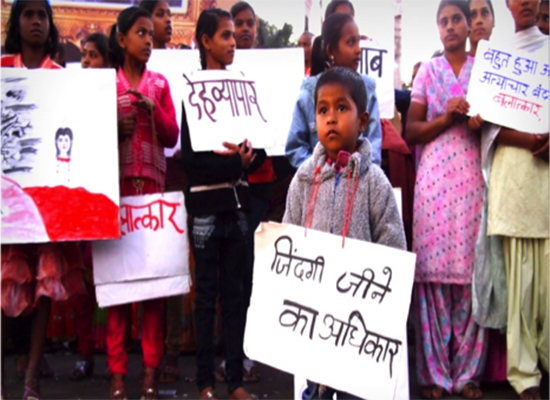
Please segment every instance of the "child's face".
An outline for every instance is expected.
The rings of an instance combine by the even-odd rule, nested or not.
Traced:
[[[218,28],[212,38],[208,37],[207,35],[203,35],[203,43],[207,53],[207,69],[225,69],[226,66],[232,64],[235,52],[236,43],[235,38],[235,31],[233,21],[228,18],[220,18]]]
[[[159,1],[155,6],[152,15],[153,22],[154,28],[154,35],[155,43],[163,44],[164,45],[170,42],[172,38],[172,25],[171,12],[168,3],[165,1]]]
[[[149,18],[143,17],[139,17],[134,24],[126,34],[119,33],[118,38],[119,44],[124,51],[125,57],[141,63],[145,63],[148,61],[152,51],[153,27],[153,21]]]
[[[237,48],[242,49],[250,49],[254,46],[256,39],[256,21],[254,15],[250,9],[245,9],[237,14],[234,19],[235,29],[235,33]]]
[[[340,39],[336,48],[332,48],[329,44],[327,51],[329,58],[334,59],[334,65],[349,68],[355,71],[357,70],[359,65],[361,52],[360,45],[360,37],[358,28],[355,22],[350,21],[343,26]]]
[[[19,19],[21,40],[25,44],[32,47],[44,46],[48,38],[50,26],[46,6],[43,1],[33,1],[31,2],[26,2],[25,7],[22,12]]]
[[[319,140],[326,150],[328,155],[332,160],[336,160],[339,152],[342,150],[352,153],[356,150],[358,135],[365,129],[369,119],[367,111],[359,112],[355,103],[345,87],[339,84],[328,84],[318,88],[316,110],[316,123]]]
[[[106,64],[101,54],[97,49],[95,42],[88,42],[84,45],[83,49],[81,63],[82,68],[105,68]]]

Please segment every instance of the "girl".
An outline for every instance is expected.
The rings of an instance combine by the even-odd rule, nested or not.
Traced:
[[[366,111],[367,92],[361,75],[347,68],[335,67],[328,71],[319,78],[315,90],[315,121],[320,142],[315,147],[312,158],[308,159],[298,170],[290,185],[283,223],[292,224],[401,249],[406,249],[403,227],[391,186],[381,169],[372,163],[372,150],[369,141],[361,137],[361,133],[368,124],[369,116]],[[338,397],[350,398],[349,394],[308,382],[308,388],[302,398],[315,398],[332,399],[336,392]]]
[[[294,110],[293,119],[286,145],[286,155],[293,166],[297,168],[308,158],[312,155],[313,150],[318,140],[315,123],[313,92],[321,73],[330,68],[337,66],[345,67],[353,70],[357,70],[359,63],[361,51],[359,46],[360,36],[357,26],[352,16],[348,14],[336,13],[327,18],[323,24],[321,39],[315,42],[312,52],[312,62],[311,77],[305,79]],[[380,165],[381,161],[381,143],[382,137],[378,102],[375,91],[375,83],[372,78],[362,75],[367,91],[368,98],[366,111],[370,114],[369,122],[362,134],[370,141],[373,148],[373,157],[375,164]]]
[[[72,312],[74,316],[74,327],[77,340],[77,350],[79,358],[74,367],[69,374],[70,380],[80,380],[93,376],[94,366],[93,352],[95,345],[93,326],[93,321],[96,302],[92,274],[91,246],[89,242],[83,242],[82,247],[84,256],[85,276],[85,281],[88,291],[87,295],[75,296],[72,303]],[[95,33],[90,35],[84,40],[82,53],[81,64],[82,68],[108,68],[109,64],[109,58],[108,37],[100,33]]]
[[[71,242],[65,243],[51,243],[35,245],[12,245],[2,246],[2,328],[8,329],[6,317],[32,318],[32,324],[30,330],[30,351],[24,377],[24,399],[40,398],[39,370],[46,334],[49,314],[52,300],[66,300],[75,293],[85,293],[82,277],[82,263],[77,243]],[[1,67],[61,69],[52,59],[58,51],[58,32],[53,22],[53,14],[49,1],[35,1],[19,0],[12,5],[8,22],[5,48],[8,55],[1,57]],[[7,339],[6,331],[2,332],[2,339]],[[23,331],[15,334],[22,335]],[[2,361],[2,374],[4,365]]]
[[[95,33],[90,35],[84,40],[81,62],[81,68],[109,68],[109,45],[107,36],[100,33]]]
[[[469,36],[470,46],[470,50],[469,54],[473,57],[475,57],[479,40],[489,40],[495,25],[494,20],[494,9],[491,0],[468,0],[468,4],[470,11],[470,32]]]
[[[177,381],[180,374],[178,366],[179,355],[182,349],[182,334],[185,330],[189,331],[189,322],[184,327],[184,303],[188,305],[191,294],[186,295],[172,296],[166,299],[166,360],[159,372],[159,382],[164,383],[171,383]],[[138,6],[148,11],[152,16],[154,29],[153,36],[153,49],[166,49],[172,38],[172,23],[171,12],[168,2],[163,0],[142,0]],[[166,159],[166,191],[184,191],[185,176],[181,168],[181,152],[177,151],[174,155]]]
[[[480,222],[483,188],[480,164],[480,144],[478,136],[467,128],[466,117],[469,106],[465,99],[473,62],[465,49],[468,32],[469,7],[462,0],[441,0],[437,12],[437,23],[445,53],[422,65],[414,82],[406,132],[409,143],[424,144],[420,157],[415,188],[413,228],[413,250],[417,255],[413,307],[415,314],[417,346],[416,365],[423,398],[442,398],[444,391],[460,393],[467,398],[480,398],[482,393],[478,386],[485,363],[486,345],[486,331],[477,325],[472,316],[472,293],[471,286],[475,244]]]
[[[271,187],[275,177],[272,160],[263,149],[254,150],[254,160],[247,170],[250,194],[250,212],[248,216],[247,251],[244,274],[243,287],[243,303],[242,305],[244,322],[246,326],[246,316],[250,301],[252,289],[254,258],[254,233],[261,221],[265,220],[269,203]],[[235,25],[235,32],[236,48],[242,50],[251,49],[255,46],[257,33],[256,24],[256,18],[253,8],[243,0],[233,5],[230,11]],[[243,382],[255,382],[259,381],[259,375],[252,360],[244,359],[243,364]],[[225,363],[223,362],[216,372],[217,380],[225,381]]]
[[[153,37],[153,49],[165,49],[172,39],[172,17],[168,2],[164,0],[142,0],[138,6],[146,10],[151,14],[154,28]]]
[[[192,218],[192,246],[195,262],[196,295],[195,306],[195,316],[197,343],[197,383],[200,393],[199,399],[214,399],[214,348],[213,339],[216,302],[219,294],[222,311],[222,335],[226,364],[226,377],[230,399],[250,399],[252,395],[242,387],[242,353],[244,328],[241,304],[244,261],[246,255],[247,211],[249,200],[248,186],[243,177],[252,159],[252,148],[246,139],[240,146],[225,142],[226,151],[196,153],[192,150],[185,112],[183,108],[182,113],[182,148],[184,168],[188,175],[188,188],[186,196],[187,211]],[[232,64],[236,47],[234,26],[229,12],[219,9],[209,9],[201,12],[197,24],[195,37],[199,47],[202,69],[225,70],[226,66]]]
[[[111,65],[117,69],[118,123],[121,195],[126,196],[156,193],[163,191],[166,168],[164,148],[175,147],[179,130],[175,118],[175,112],[167,80],[162,75],[147,70],[146,65],[152,52],[153,24],[150,13],[139,7],[130,7],[121,12],[111,30],[110,37]],[[163,315],[162,298],[143,301],[142,337],[143,363],[145,370],[141,395],[141,399],[154,399],[158,398],[157,371],[164,351],[163,334]],[[129,304],[109,307],[107,326],[107,352],[109,369],[112,374],[110,395],[111,399],[125,399],[126,395],[123,379],[127,373],[127,355],[125,349],[125,338]]]

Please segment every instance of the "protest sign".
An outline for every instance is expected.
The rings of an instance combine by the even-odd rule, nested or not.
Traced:
[[[471,75],[467,98],[470,105],[470,116],[478,114],[486,121],[520,131],[532,133],[548,133],[549,104],[548,100],[550,71],[547,46],[536,52],[530,53],[514,50],[508,45],[499,45],[486,41],[480,41]]]
[[[182,191],[169,193],[122,197],[120,209],[121,232],[122,236],[120,240],[93,242],[94,277],[98,304],[102,307],[187,293],[189,289],[189,276],[188,259],[189,249],[186,220],[187,218]]]
[[[262,114],[268,123],[269,131],[259,132],[265,136],[274,135],[272,148],[266,149],[269,155],[284,155],[284,148],[292,120],[293,111],[303,78],[304,70],[303,51],[300,47],[289,49],[264,49],[236,50],[234,61],[227,69],[238,73],[242,73],[241,77],[245,76],[250,80],[256,82],[255,86],[260,93],[267,93],[261,104]],[[176,110],[177,122],[181,125],[181,106],[184,96],[187,83],[184,77],[184,73],[188,75],[201,69],[198,50],[161,50],[155,49],[152,54],[147,66],[150,70],[159,72],[167,78]],[[171,155],[181,148],[179,141],[177,146],[173,149],[165,149],[166,155]],[[259,143],[252,142],[252,147],[258,147]],[[245,124],[241,129],[247,129]]]
[[[346,239],[344,248],[341,236],[310,230],[290,225],[263,223],[255,238],[256,245],[253,290],[245,334],[245,352],[250,358],[299,376],[304,376],[313,381],[366,398],[393,399],[398,377],[407,358],[404,335],[411,296],[416,256],[411,253],[359,240]]]
[[[2,68],[2,101],[1,105],[2,129],[2,244],[108,239],[120,237],[118,164],[116,86],[115,70],[31,70],[15,68]]]
[[[360,44],[361,50],[361,57],[358,71],[374,79],[376,83],[376,93],[379,104],[380,116],[385,119],[390,119],[394,118],[395,106],[394,77],[394,52],[393,45],[387,47],[373,39],[362,40]]]
[[[183,101],[185,109],[192,147],[195,152],[214,150],[225,150],[223,142],[238,144],[243,143],[246,139],[250,141],[254,148],[265,148],[274,146],[275,132],[271,130],[269,122],[263,114],[269,93],[258,89],[255,81],[240,73],[222,70],[205,70],[184,74],[185,83]]]

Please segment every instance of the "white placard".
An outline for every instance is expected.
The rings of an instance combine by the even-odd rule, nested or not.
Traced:
[[[94,278],[98,303],[101,307],[186,293],[189,289],[189,276],[188,259],[189,249],[186,220],[187,216],[182,192],[171,192],[169,193],[122,197],[120,211],[122,238],[118,240],[97,242],[93,242]],[[124,291],[116,290],[113,297],[113,288],[124,287]]]
[[[411,297],[416,256],[411,253],[363,241],[347,239],[343,248],[342,237],[309,229],[306,236],[304,227],[264,222],[262,228],[255,236],[255,258],[253,290],[245,334],[245,352],[250,358],[296,375],[304,376],[313,381],[369,399],[393,399],[402,361],[407,355],[403,340]]]
[[[304,75],[303,49],[299,48],[289,49],[266,49],[236,50],[233,64],[228,66],[228,70],[240,72],[256,82],[260,91],[268,94],[265,105],[262,102],[262,112],[275,135],[275,143],[271,149],[266,149],[269,155],[284,155],[284,149],[292,120],[293,109],[296,102]],[[200,69],[200,59],[198,50],[154,50],[147,65],[148,69],[161,73],[167,78],[176,110],[177,123],[181,125],[181,105],[183,100],[186,83],[183,74],[189,74]],[[165,154],[169,156],[181,148],[179,140],[178,145],[173,149],[166,149]],[[256,143],[252,142],[252,146],[256,147]]]
[[[379,103],[380,117],[383,119],[393,119],[395,112],[394,72],[394,50],[393,43],[390,45],[380,43],[376,40],[371,39],[367,40],[362,40],[360,44],[361,50],[361,59],[358,71],[374,79],[376,83],[376,93]]]
[[[467,100],[470,105],[470,116],[479,114],[484,120],[516,130],[533,133],[547,133],[549,128],[549,109],[548,94],[550,71],[548,55],[548,48],[543,48],[536,52],[530,53],[514,50],[508,46],[480,40],[478,47],[469,85]]]
[[[183,103],[186,111],[192,149],[196,152],[215,150],[225,150],[223,142],[238,144],[248,138],[254,148],[266,148],[273,147],[275,140],[275,133],[265,115],[265,107],[269,93],[262,90],[253,79],[235,71],[213,70],[202,70],[183,75],[185,80]]]
[[[2,243],[26,243],[56,241],[109,239],[120,237],[119,208],[118,154],[116,91],[115,70],[56,70],[12,68],[2,68]]]

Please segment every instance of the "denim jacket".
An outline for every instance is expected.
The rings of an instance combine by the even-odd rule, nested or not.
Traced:
[[[313,150],[318,142],[317,130],[315,122],[315,117],[314,94],[316,84],[321,74],[317,76],[306,78],[303,83],[293,114],[293,118],[286,144],[285,154],[293,167],[298,168],[313,154]],[[369,140],[372,150],[372,161],[380,167],[381,161],[381,156],[382,134],[380,120],[379,106],[376,94],[376,85],[373,79],[365,75],[361,75],[364,81],[367,91],[367,111],[370,117],[368,125],[361,135]]]

